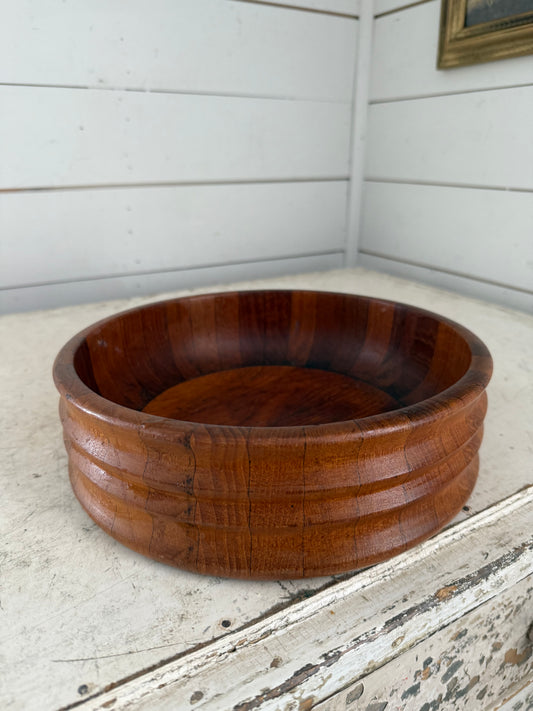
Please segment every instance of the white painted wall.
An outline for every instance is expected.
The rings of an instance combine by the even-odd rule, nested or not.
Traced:
[[[38,0],[6,0],[0,26],[0,306],[3,311],[24,310],[242,278],[341,266],[345,247],[353,82],[357,50],[357,0],[299,0],[289,6],[230,0],[131,0],[126,8],[121,0]]]
[[[436,71],[439,0],[410,5],[398,0],[131,0],[126,13],[121,0],[6,0],[0,30],[0,311],[24,310],[218,282],[357,263],[533,311],[533,56],[450,70]]]
[[[365,177],[362,200],[363,209],[358,258],[360,264],[416,279],[527,310],[533,310],[533,55],[450,70],[436,70],[440,2],[434,0],[407,6],[399,0],[375,0]]]

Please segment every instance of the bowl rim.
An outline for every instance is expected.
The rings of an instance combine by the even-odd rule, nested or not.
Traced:
[[[417,423],[428,423],[441,416],[445,410],[450,415],[450,406],[455,401],[460,401],[460,410],[476,400],[485,390],[491,378],[493,367],[493,359],[485,343],[471,331],[453,320],[431,311],[408,303],[348,292],[306,289],[277,288],[273,289],[243,289],[186,295],[157,300],[119,311],[95,322],[76,333],[61,348],[55,358],[52,371],[54,383],[61,396],[87,414],[101,421],[127,428],[148,428],[156,430],[163,425],[171,430],[181,433],[185,430],[224,431],[249,430],[260,436],[271,437],[273,432],[286,435],[288,440],[296,439],[300,441],[302,431],[318,431],[322,434],[332,436],[345,434],[347,426],[364,425],[364,435],[383,434],[405,428],[410,430]],[[212,424],[163,417],[130,408],[108,399],[91,389],[79,376],[74,366],[74,356],[86,337],[94,330],[126,315],[173,302],[211,299],[221,296],[238,296],[244,293],[262,295],[279,293],[320,294],[364,299],[377,304],[404,307],[422,316],[430,317],[448,325],[462,337],[470,349],[470,362],[464,374],[450,386],[430,397],[403,407],[364,417],[317,424],[281,426],[255,426]]]

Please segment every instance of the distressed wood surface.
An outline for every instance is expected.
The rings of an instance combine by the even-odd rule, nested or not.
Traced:
[[[44,711],[76,703],[104,690],[106,686],[212,642],[232,630],[238,630],[270,614],[275,606],[289,607],[295,600],[309,598],[324,584],[339,585],[332,578],[281,583],[249,583],[201,577],[163,566],[129,551],[100,531],[81,510],[70,490],[57,407],[57,396],[50,376],[54,355],[73,333],[102,317],[151,300],[138,298],[47,311],[7,316],[0,318],[0,376],[2,380],[1,432],[3,504],[0,519],[2,565],[0,579],[0,698],[5,708]],[[531,424],[533,417],[531,378],[533,319],[527,315],[378,273],[357,269],[241,283],[238,288],[304,288],[347,291],[398,300],[433,310],[470,328],[487,343],[496,364],[491,384],[478,482],[465,510],[453,522],[465,521],[460,546],[465,557],[477,549],[469,541],[469,526],[476,523],[479,513],[531,483]],[[436,553],[434,569],[444,567],[445,586],[456,577],[457,567],[451,558],[441,565],[443,553]],[[507,533],[531,529],[530,521],[510,517]],[[328,627],[315,633],[319,645],[334,628]],[[407,593],[419,586],[417,577],[411,578]],[[382,579],[381,594],[386,595],[387,579]],[[433,540],[445,543],[447,531]],[[395,561],[386,570],[395,575]]]
[[[360,709],[407,711],[445,711],[449,709],[494,710],[513,692],[513,687],[524,685],[533,674],[532,643],[526,635],[532,620],[531,601],[533,594],[533,574],[529,576],[445,627],[440,634],[433,635],[390,662],[315,707],[319,711],[356,711]]]
[[[508,689],[502,702],[497,707],[497,711],[530,711],[533,706],[533,674],[526,681],[522,680],[509,689]]]
[[[313,708],[339,690],[371,673],[485,603],[503,594],[527,576],[530,590],[533,561],[533,539],[530,530],[533,508],[533,486],[481,514],[475,523],[463,523],[421,546],[416,553],[408,552],[389,562],[375,567],[316,595],[312,600],[300,603],[182,660],[177,660],[117,687],[87,703],[88,708],[97,711],[110,708],[161,709],[231,709],[235,711],[299,711]],[[525,640],[527,628],[514,631],[507,648],[508,658],[528,660],[532,646]],[[529,664],[508,677],[512,681],[528,674]],[[380,684],[390,691],[390,679],[385,669]],[[445,655],[446,645],[437,640],[439,648]],[[450,666],[450,680],[455,670]],[[411,667],[406,674],[417,672]],[[515,603],[520,610],[519,596]]]

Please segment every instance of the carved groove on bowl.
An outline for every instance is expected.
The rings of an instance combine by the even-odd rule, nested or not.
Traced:
[[[483,343],[463,327],[417,308],[354,295],[280,291],[216,294],[161,302],[114,316],[76,335],[59,353],[54,368],[73,490],[86,510],[103,529],[129,547],[164,562],[198,572],[244,578],[293,578],[337,573],[369,565],[406,549],[436,532],[460,510],[475,485],[492,362]],[[156,414],[163,411],[189,414],[186,420]],[[199,416],[208,412],[215,421],[202,422]],[[312,393],[308,399],[301,389],[307,382]]]

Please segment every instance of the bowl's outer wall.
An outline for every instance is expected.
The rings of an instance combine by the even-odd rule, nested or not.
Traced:
[[[400,380],[392,381],[397,397],[403,386],[404,408],[377,416],[319,426],[278,428],[221,427],[161,419],[117,404],[95,393],[94,368],[84,372],[84,384],[73,365],[88,337],[102,339],[101,325],[68,343],[56,360],[54,375],[61,394],[60,410],[73,489],[85,509],[103,529],[132,549],[165,562],[200,573],[256,579],[309,577],[353,570],[392,556],[435,533],[460,510],[475,485],[487,398],[484,391],[491,374],[491,358],[481,341],[464,329],[442,320],[436,328],[427,321],[416,371],[418,380],[405,387]],[[369,308],[383,312],[383,302],[364,299],[365,326],[358,341],[370,342],[376,359],[380,348],[383,362],[390,358],[391,327],[388,334],[368,318]],[[246,346],[245,330],[239,331],[239,343],[256,357],[258,346],[264,349],[256,321],[251,316],[242,328],[251,329],[253,346]],[[283,298],[303,309],[303,293],[284,292]],[[298,339],[312,353],[315,335],[298,332]],[[286,361],[286,351],[268,355],[267,362]],[[437,319],[413,308],[410,318]],[[275,323],[276,309],[269,316],[280,334],[288,322]],[[438,381],[444,389],[424,400],[422,394],[435,391]],[[181,362],[194,362],[195,347],[183,358]],[[213,325],[212,319],[206,324],[208,345]],[[263,317],[268,297],[260,296]],[[183,299],[178,307],[183,310],[192,299]],[[167,362],[160,384],[172,368]],[[344,372],[351,367],[343,352]],[[386,308],[389,326],[396,321]],[[313,303],[329,297],[314,294]],[[104,324],[107,343],[112,331]],[[410,307],[391,305],[405,313]],[[354,360],[364,350],[360,342]],[[391,363],[389,376],[399,364]],[[307,315],[305,323],[318,322]],[[326,322],[335,322],[335,311]],[[453,338],[458,345],[454,359]]]

